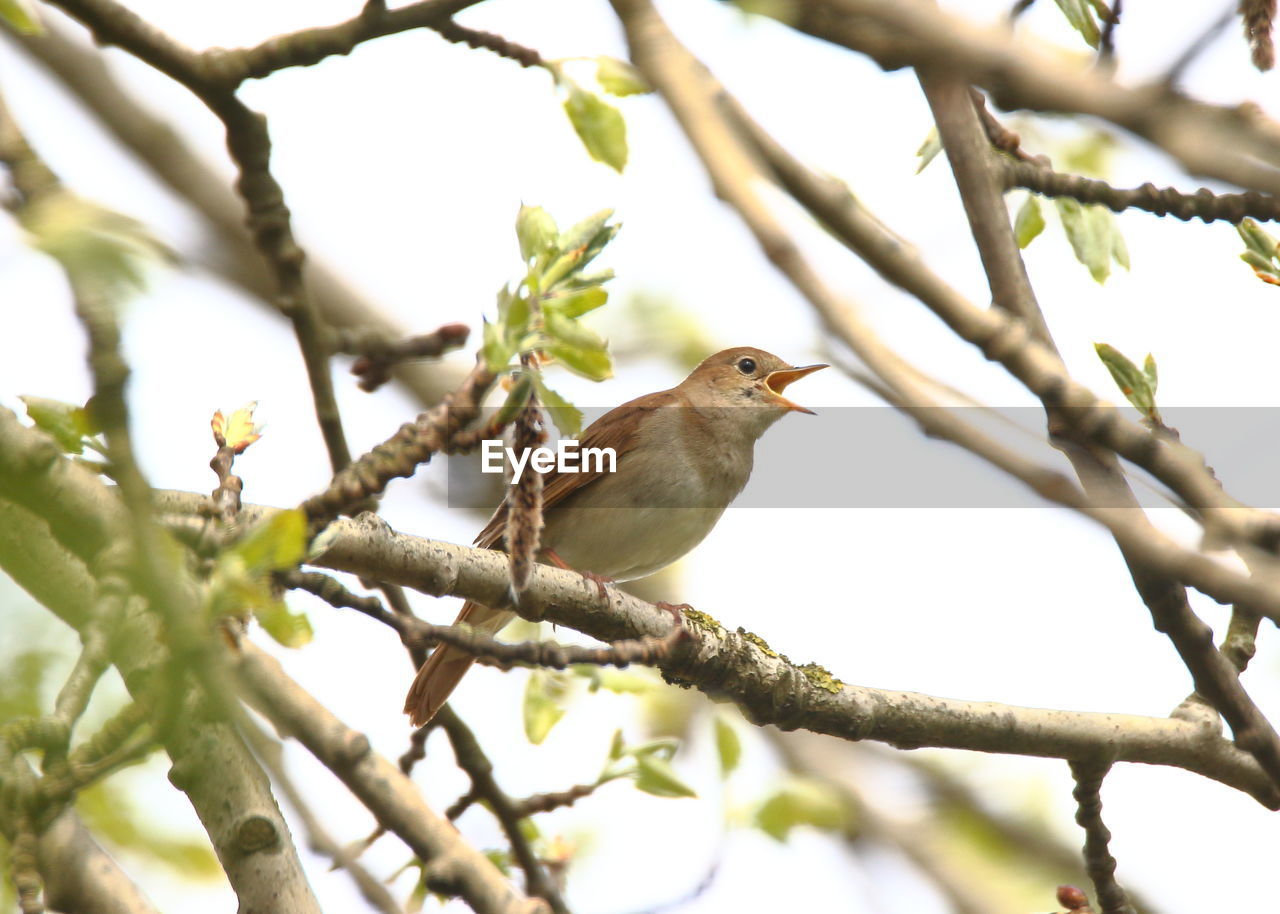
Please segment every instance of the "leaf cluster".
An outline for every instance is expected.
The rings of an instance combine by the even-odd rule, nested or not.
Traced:
[[[1150,423],[1161,424],[1161,419],[1155,400],[1158,384],[1158,372],[1156,362],[1152,354],[1147,354],[1141,369],[1117,349],[1105,343],[1095,343],[1095,351],[1106,367],[1120,390],[1131,404],[1140,411]]]
[[[1269,284],[1280,285],[1280,242],[1268,233],[1253,219],[1244,219],[1236,228],[1246,246],[1246,250],[1239,257],[1252,268],[1257,278]]]
[[[564,109],[573,127],[591,158],[622,172],[628,160],[628,151],[626,124],[620,111],[569,77],[564,66],[565,61],[548,61],[543,64],[551,74],[557,86],[567,91]],[[622,97],[652,92],[651,88],[637,69],[627,62],[606,56],[596,57],[596,81],[605,92],[618,97]]]
[[[526,272],[516,287],[504,286],[497,295],[497,320],[484,324],[483,355],[490,370],[498,374],[511,370],[518,371],[503,409],[513,411],[523,406],[532,390],[546,407],[562,434],[575,438],[581,429],[582,412],[546,384],[538,365],[552,359],[580,376],[600,382],[613,374],[606,340],[578,319],[605,304],[609,296],[604,284],[613,278],[613,270],[584,271],[615,236],[620,226],[609,222],[613,210],[603,210],[561,232],[552,217],[541,207],[521,206],[515,227]],[[511,362],[518,356],[522,367],[516,369]]]

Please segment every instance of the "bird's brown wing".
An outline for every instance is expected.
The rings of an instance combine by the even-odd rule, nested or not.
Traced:
[[[437,713],[475,660],[474,655],[454,646],[440,645],[432,653],[418,672],[406,698],[405,709],[415,727],[423,725]],[[652,410],[678,404],[680,394],[671,390],[647,395],[628,402],[604,414],[586,429],[579,442],[581,448],[613,448],[619,464],[638,442],[637,430]],[[543,508],[545,512],[599,478],[599,473],[563,473],[554,470],[544,475]],[[454,623],[465,623],[482,632],[495,635],[514,615],[510,610],[496,610],[473,601],[466,601]],[[481,548],[502,549],[507,517],[507,503],[505,499],[474,541]]]
[[[654,409],[675,405],[678,396],[673,389],[646,395],[623,404],[606,413],[589,426],[579,440],[579,448],[613,448],[619,464],[638,442],[637,429]],[[554,469],[544,475],[543,508],[545,512],[599,478],[599,473],[561,473]],[[501,549],[507,516],[507,503],[505,498],[473,543],[478,547]]]

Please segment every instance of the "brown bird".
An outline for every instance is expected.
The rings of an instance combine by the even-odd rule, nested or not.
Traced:
[[[599,580],[626,581],[652,574],[683,557],[703,540],[750,478],[755,440],[788,411],[812,412],[782,397],[782,391],[795,380],[827,366],[820,364],[796,368],[764,350],[741,346],[709,356],[677,387],[636,398],[606,413],[584,430],[579,448],[612,448],[616,453],[616,472],[549,472],[544,477],[541,560],[577,570]],[[404,705],[415,727],[432,719],[474,661],[475,656],[457,647],[441,644],[420,668]],[[516,614],[467,601],[455,621],[491,635],[503,628]],[[474,542],[478,547],[501,548],[508,514],[505,500]]]

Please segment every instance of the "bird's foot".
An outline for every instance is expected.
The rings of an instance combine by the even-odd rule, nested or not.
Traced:
[[[608,600],[608,594],[607,585],[615,583],[614,579],[591,572],[579,572],[584,579],[594,583],[598,590],[599,597],[603,600]]]
[[[692,637],[692,634],[685,624],[682,611],[693,611],[694,607],[687,603],[675,604],[664,601],[658,601],[654,605],[658,608],[668,612],[672,615],[674,622],[674,627],[681,632],[680,638],[687,638]]]
[[[584,572],[577,572],[585,579],[596,584],[601,600],[607,600],[608,596],[607,585],[616,583],[614,579],[591,572]],[[545,559],[556,567],[567,570],[576,571],[553,550],[547,548],[544,552]]]

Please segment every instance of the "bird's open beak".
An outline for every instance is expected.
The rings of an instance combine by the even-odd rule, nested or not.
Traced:
[[[790,410],[809,414],[813,414],[812,410],[801,406],[789,400],[781,395],[785,388],[796,380],[829,366],[825,364],[816,364],[808,366],[784,369],[773,371],[764,378],[764,383],[767,388],[776,398],[779,404]]]

